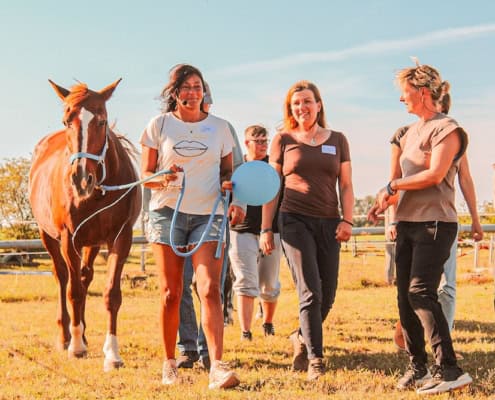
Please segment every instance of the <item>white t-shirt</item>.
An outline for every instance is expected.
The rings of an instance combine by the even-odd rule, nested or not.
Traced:
[[[221,158],[232,152],[233,141],[227,121],[209,114],[204,120],[193,123],[184,122],[169,112],[155,117],[149,122],[140,139],[140,143],[151,148],[158,150],[157,171],[170,168],[174,163],[183,168],[186,182],[184,196],[179,211],[189,214],[209,215],[220,192],[220,166]],[[149,209],[154,210],[167,206],[175,209],[179,190],[152,190]],[[222,214],[224,208],[220,205],[215,214]]]

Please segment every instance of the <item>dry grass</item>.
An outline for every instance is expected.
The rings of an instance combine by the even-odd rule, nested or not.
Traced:
[[[407,363],[406,355],[397,353],[392,342],[393,328],[397,315],[395,288],[383,285],[383,254],[378,250],[370,249],[354,258],[348,249],[343,251],[337,300],[324,326],[326,362],[329,370],[325,378],[316,383],[306,383],[304,374],[290,372],[291,352],[288,336],[297,325],[297,298],[287,268],[283,266],[281,276],[283,287],[275,320],[276,336],[268,339],[263,338],[260,320],[255,321],[253,342],[247,344],[239,341],[240,332],[237,322],[225,329],[225,357],[239,372],[243,383],[236,389],[224,392],[207,391],[207,373],[197,369],[180,371],[182,384],[171,388],[160,385],[162,348],[158,332],[158,301],[156,280],[153,275],[148,278],[146,287],[139,285],[132,290],[128,281],[123,283],[124,301],[119,317],[119,341],[126,368],[106,374],[102,372],[102,351],[106,319],[101,296],[105,274],[104,268],[98,264],[87,307],[89,353],[86,359],[68,361],[66,353],[54,350],[55,332],[56,286],[51,276],[0,276],[0,399],[197,399],[201,398],[258,399],[417,399],[415,392],[397,392],[394,388],[397,378]],[[457,322],[454,337],[456,350],[465,356],[460,365],[474,376],[475,382],[469,389],[435,397],[441,399],[490,399],[495,392],[495,332],[493,302],[493,284],[489,270],[472,270],[472,254],[459,258],[459,274]],[[130,276],[139,272],[137,259],[132,259],[126,270]],[[487,265],[488,251],[481,252],[480,264]],[[154,266],[149,264],[148,273],[154,273]]]

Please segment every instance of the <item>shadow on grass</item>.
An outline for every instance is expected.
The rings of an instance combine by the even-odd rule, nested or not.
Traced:
[[[494,336],[495,334],[495,323],[482,322],[478,321],[470,320],[464,320],[462,321],[455,321],[455,325],[454,329],[457,331],[478,332],[485,333]],[[495,318],[495,312],[494,314],[494,320]]]
[[[365,347],[358,350],[353,350],[332,346],[325,346],[324,353],[327,366],[330,370],[360,370],[379,371],[388,376],[392,376],[403,373],[409,361],[406,351],[388,352],[373,352]],[[495,352],[485,351],[462,351],[464,359],[458,363],[462,368],[475,374],[479,378],[495,376]],[[288,349],[287,351],[277,351],[275,358],[280,359],[280,355],[286,361],[276,362],[269,358],[272,353],[249,360],[249,366],[258,369],[266,368],[290,372],[292,363],[292,351]],[[481,330],[488,334],[480,339],[485,343],[495,343],[495,338],[491,336],[493,331],[493,325],[470,321],[468,325],[482,326]],[[368,341],[390,342],[390,346],[394,346],[392,338],[386,339],[379,337],[362,336],[356,335],[355,340],[362,343]],[[434,360],[431,351],[431,347],[427,344],[427,350],[429,357],[429,364],[433,366]],[[247,367],[243,363],[237,360],[235,367]],[[467,341],[456,339],[456,342],[463,343]]]

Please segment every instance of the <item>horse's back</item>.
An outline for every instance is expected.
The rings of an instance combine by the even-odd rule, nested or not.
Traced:
[[[63,167],[60,161],[64,157],[66,142],[65,131],[59,131],[48,135],[41,139],[36,146],[33,154],[29,177],[29,197],[34,216],[40,228],[54,238],[58,238],[59,234],[59,229],[55,220],[56,217],[54,208],[60,208],[60,197],[62,194]]]
[[[65,131],[58,131],[46,136],[39,141],[34,150],[32,160],[30,174],[30,183],[33,176],[41,170],[45,173],[48,171],[44,168],[49,168],[48,172],[58,160],[59,155],[63,153],[65,148],[66,142]]]

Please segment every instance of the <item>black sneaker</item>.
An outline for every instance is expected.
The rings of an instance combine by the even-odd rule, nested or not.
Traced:
[[[432,373],[433,377],[426,382],[421,388],[417,389],[417,394],[436,394],[450,391],[464,387],[472,383],[472,377],[467,373],[465,373],[457,366],[434,365],[432,369]]]
[[[404,374],[399,380],[396,386],[398,390],[403,390],[420,386],[426,383],[432,377],[429,371],[425,365],[419,365],[410,363],[407,369]]]
[[[241,340],[244,341],[252,341],[252,335],[251,331],[243,331],[241,335]]]
[[[197,351],[183,351],[177,359],[177,368],[193,368],[194,363],[199,360],[199,355]]]
[[[273,323],[265,323],[261,326],[263,326],[264,334],[264,336],[273,336],[275,335],[275,331],[274,328]]]

